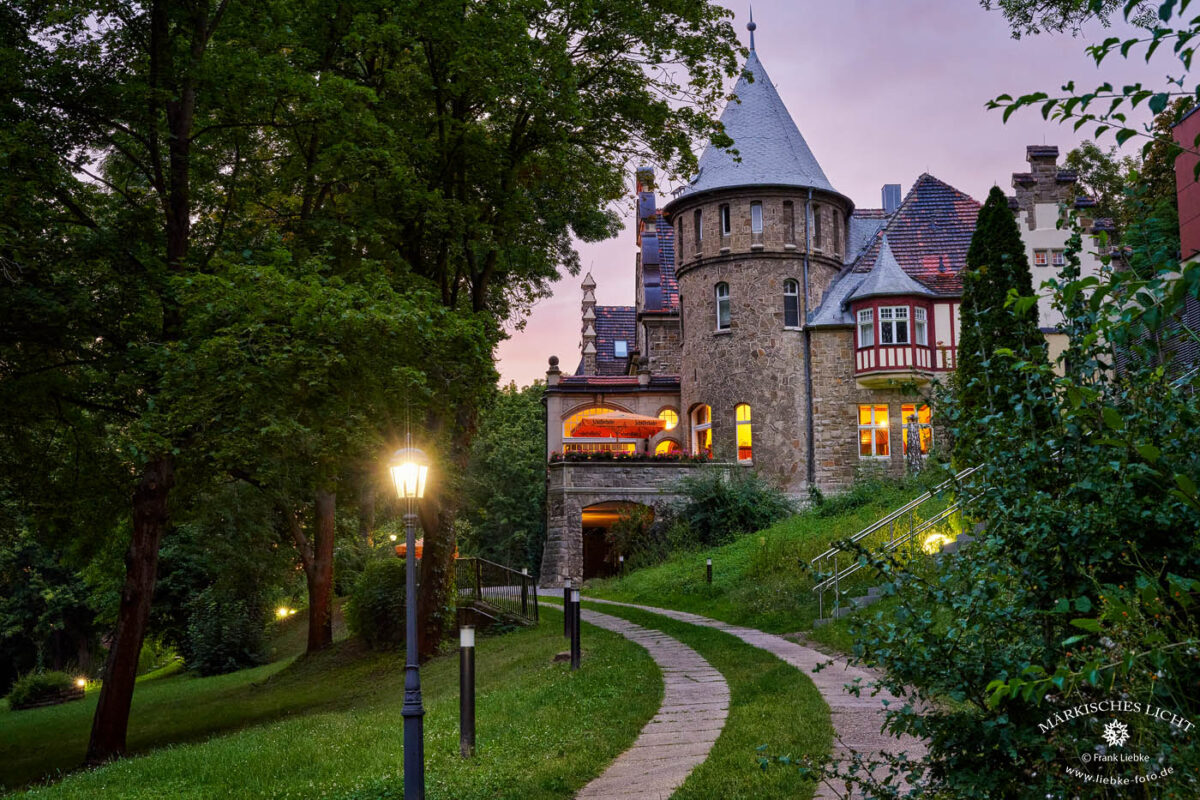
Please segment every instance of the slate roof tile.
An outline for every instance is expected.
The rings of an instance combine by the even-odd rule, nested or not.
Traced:
[[[667,220],[661,209],[657,214],[656,225],[660,254],[660,276],[664,310],[671,311],[679,311],[679,293],[677,279],[675,273],[674,228]]]

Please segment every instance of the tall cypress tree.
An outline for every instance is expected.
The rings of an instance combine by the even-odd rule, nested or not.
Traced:
[[[956,381],[960,408],[967,424],[955,443],[954,455],[962,466],[978,463],[986,449],[982,445],[986,435],[985,418],[1003,411],[1024,388],[1024,378],[1012,368],[1012,361],[994,356],[997,349],[1008,348],[1020,359],[1044,359],[1047,355],[1045,341],[1039,330],[1036,303],[1022,312],[1006,305],[1009,290],[1014,288],[1021,297],[1032,297],[1034,293],[1032,276],[1019,228],[1006,196],[1000,188],[994,186],[980,212],[967,257],[961,308]]]

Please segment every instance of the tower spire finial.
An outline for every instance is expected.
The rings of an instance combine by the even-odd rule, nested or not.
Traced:
[[[749,15],[750,17],[747,28],[750,34],[750,50],[755,51],[755,40],[754,33],[757,27],[753,19],[753,8],[751,2]]]

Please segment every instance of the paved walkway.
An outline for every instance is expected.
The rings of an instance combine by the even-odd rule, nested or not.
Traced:
[[[657,614],[686,623],[713,628],[733,635],[753,646],[769,652],[798,669],[811,679],[830,708],[835,735],[834,755],[846,756],[852,749],[866,757],[883,751],[891,753],[906,752],[911,759],[919,758],[925,753],[921,741],[909,737],[898,739],[881,731],[884,721],[884,700],[893,705],[899,702],[892,694],[882,691],[872,697],[868,686],[877,677],[866,670],[852,666],[842,659],[830,656],[775,635],[686,612],[584,597],[586,602],[630,607]],[[815,792],[814,800],[834,800],[846,796],[823,784]],[[860,698],[844,690],[845,685],[853,682],[858,677],[864,689]],[[819,671],[814,671],[817,665],[832,662]]]
[[[582,789],[576,797],[580,800],[665,800],[682,784],[693,769],[704,761],[723,728],[728,712],[730,693],[724,677],[693,649],[658,631],[646,628],[617,617],[582,608],[582,621],[620,634],[646,649],[663,672],[664,696],[657,714],[648,722],[631,748],[621,755],[599,776]],[[561,605],[542,603],[560,609]]]

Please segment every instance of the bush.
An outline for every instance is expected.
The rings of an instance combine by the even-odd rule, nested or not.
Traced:
[[[725,544],[739,535],[760,530],[795,512],[794,505],[784,492],[770,484],[755,472],[743,469],[703,468],[695,475],[683,478],[678,489],[685,498],[675,509],[676,520],[686,525],[699,545],[710,546]]]
[[[264,639],[266,620],[262,602],[252,599],[230,597],[212,586],[200,593],[189,605],[189,619],[184,657],[188,667],[205,676],[226,673],[265,662]]]
[[[347,626],[352,633],[362,638],[367,645],[374,649],[387,649],[405,642],[405,560],[396,558],[368,562],[349,596],[345,609]]]
[[[13,685],[7,697],[10,707],[37,702],[55,696],[60,692],[74,686],[74,680],[66,673],[57,671],[43,672],[39,671],[26,674],[17,680]]]

